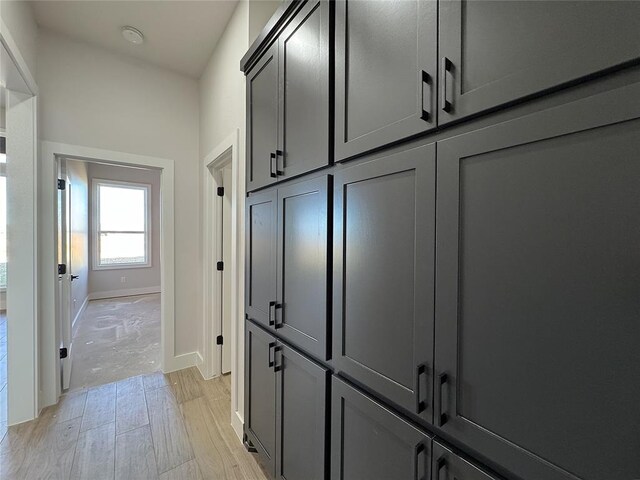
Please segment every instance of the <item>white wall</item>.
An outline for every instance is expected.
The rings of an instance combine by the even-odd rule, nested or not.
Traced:
[[[37,66],[40,95],[41,140],[171,159],[175,162],[175,186],[176,306],[175,347],[177,355],[196,351],[201,314],[201,299],[200,282],[193,280],[201,277],[199,203],[198,118],[198,85],[193,79],[48,32],[41,29],[38,44]]]
[[[4,24],[8,29],[15,42],[20,53],[25,62],[30,74],[35,77],[36,73],[37,44],[38,32],[37,26],[35,22],[30,2],[15,0],[2,0],[0,3],[0,16]]]
[[[71,200],[70,215],[71,245],[69,269],[70,273],[79,277],[71,283],[71,319],[74,324],[88,296],[89,274],[89,208],[88,177],[86,162],[67,160],[66,166],[70,184]]]
[[[249,7],[249,44],[254,42],[278,7],[283,3],[282,0],[261,0],[257,1],[251,1]]]
[[[159,292],[161,283],[160,256],[160,196],[161,174],[159,170],[139,169],[92,163],[89,167],[89,186],[93,189],[92,183],[94,179],[126,181],[151,185],[151,196],[150,200],[151,214],[151,267],[139,268],[125,268],[110,270],[94,270],[90,266],[89,275],[89,292],[95,297],[123,290],[125,295],[127,290],[136,289],[154,289]],[[89,225],[93,225],[93,193],[91,189],[89,199],[90,211],[89,215],[90,221]],[[93,242],[93,230],[88,237]],[[121,277],[125,277],[125,283],[121,282]]]

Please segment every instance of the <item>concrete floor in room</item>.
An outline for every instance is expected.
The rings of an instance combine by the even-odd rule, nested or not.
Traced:
[[[74,329],[73,346],[73,359],[69,391],[110,383],[137,375],[150,373],[160,370],[161,352],[160,344],[161,332],[160,294],[152,294],[90,301]]]
[[[259,480],[267,478],[260,466],[255,455],[247,452],[230,425],[230,379],[229,375],[204,381],[196,367],[165,375],[159,372],[133,377],[113,383],[65,394],[57,405],[45,408],[38,419],[10,428],[0,445],[0,479],[33,480],[45,478],[74,479],[151,479],[174,480],[209,479],[244,479]]]

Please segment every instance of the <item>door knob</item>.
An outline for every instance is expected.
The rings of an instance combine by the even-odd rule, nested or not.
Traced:
[[[71,275],[70,278],[71,282],[72,281],[79,278],[79,276],[77,275]]]

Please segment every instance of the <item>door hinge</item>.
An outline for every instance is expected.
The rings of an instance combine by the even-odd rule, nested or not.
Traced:
[[[223,345],[223,337],[222,335],[218,335],[216,338],[216,344],[219,345]]]
[[[58,179],[57,182],[57,186],[58,190],[65,190],[66,188],[66,181],[63,179]]]
[[[216,265],[216,267],[218,271],[223,271],[224,269],[224,262],[222,261],[218,261]]]
[[[60,348],[59,352],[61,360],[62,359],[67,358],[68,354],[68,351],[66,347],[62,348]]]
[[[58,275],[62,275],[66,274],[67,271],[66,264],[58,264]]]
[[[223,197],[224,195],[224,187],[217,187],[217,196]]]

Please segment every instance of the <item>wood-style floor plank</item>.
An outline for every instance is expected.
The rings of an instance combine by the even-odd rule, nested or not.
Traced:
[[[55,411],[53,414],[57,423],[65,422],[72,419],[83,416],[84,412],[87,395],[87,391],[77,391],[79,392],[69,393],[61,396],[57,406],[52,407]]]
[[[202,476],[197,463],[195,460],[191,460],[163,474],[158,478],[161,480],[204,480]]]
[[[96,480],[112,480],[114,476],[115,444],[115,422],[95,428],[80,433],[77,444],[70,478],[76,480],[85,480],[89,479]]]
[[[144,426],[116,436],[115,479],[120,480],[145,479],[152,480],[157,479],[158,475],[153,444],[150,427]]]
[[[167,374],[169,385],[179,404],[201,397],[204,393],[202,390],[200,379],[202,378],[197,368],[193,367],[187,369]]]
[[[147,425],[149,422],[144,392],[144,385],[142,377],[138,376],[121,381],[116,384],[116,435]]]
[[[86,404],[82,421],[81,432],[83,432],[115,421],[116,389],[116,384],[112,383],[107,385],[91,388],[87,394]]]
[[[193,453],[178,405],[169,387],[162,387],[145,392],[157,464],[159,473],[163,473],[194,458]]]
[[[146,390],[150,390],[170,385],[169,382],[165,374],[161,372],[153,372],[155,373],[147,374],[142,376],[145,391]]]

